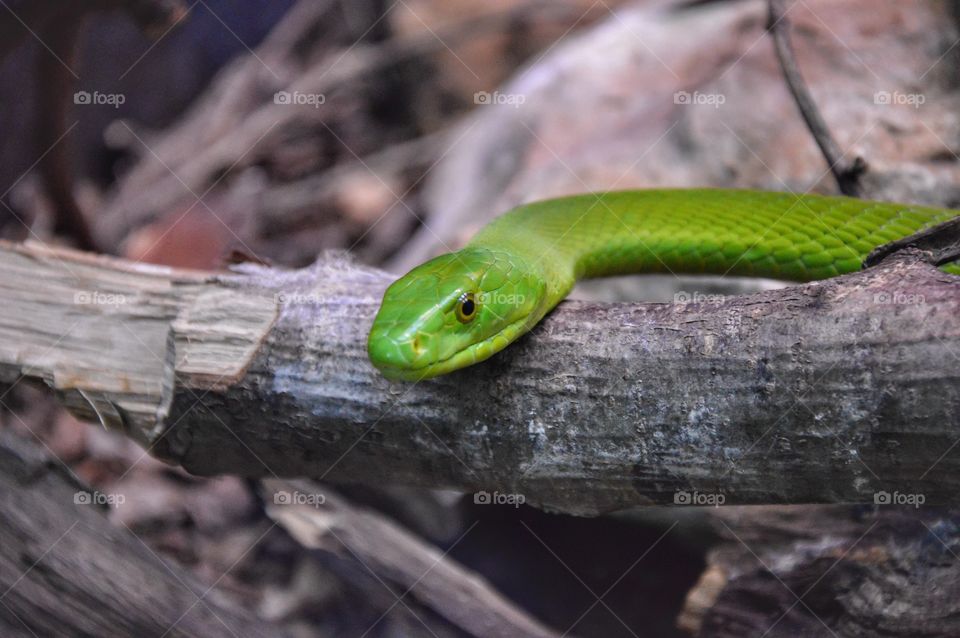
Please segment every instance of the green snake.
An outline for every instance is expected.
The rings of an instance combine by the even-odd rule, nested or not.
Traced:
[[[416,381],[444,374],[485,360],[526,333],[567,296],[579,279],[633,273],[697,273],[762,277],[801,282],[822,279],[859,270],[871,249],[954,217],[958,211],[919,206],[804,194],[718,189],[660,189],[578,195],[523,205],[502,215],[480,230],[462,250],[442,255],[412,269],[387,289],[368,338],[368,354],[373,364],[389,379]],[[955,262],[944,269],[960,274]]]

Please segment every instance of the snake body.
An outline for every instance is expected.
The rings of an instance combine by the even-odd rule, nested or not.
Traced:
[[[523,205],[491,221],[462,250],[437,257],[411,270],[388,288],[369,335],[368,350],[371,361],[388,379],[417,380],[433,377],[485,360],[528,331],[569,293],[578,279],[619,274],[660,272],[752,276],[804,282],[856,271],[872,248],[957,216],[957,211],[911,205],[868,201],[851,198],[741,190],[703,189],[658,189],[578,195]],[[954,263],[945,269],[960,272]]]

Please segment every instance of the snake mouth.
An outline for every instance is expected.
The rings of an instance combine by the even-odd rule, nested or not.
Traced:
[[[494,334],[463,349],[443,359],[416,367],[403,367],[388,363],[380,363],[375,365],[388,380],[410,381],[417,382],[445,374],[486,360],[504,348],[529,329],[534,324],[529,322],[529,314],[512,322]]]

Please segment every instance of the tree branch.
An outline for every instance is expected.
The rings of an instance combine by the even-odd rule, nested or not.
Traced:
[[[704,638],[730,638],[755,634],[779,638],[816,635],[913,637],[957,635],[960,630],[960,568],[953,548],[960,542],[955,509],[882,506],[871,508],[805,506],[757,508],[719,508],[709,518],[723,541],[709,552],[707,569],[689,596],[680,622],[691,634]]]
[[[108,245],[119,244],[137,228],[176,208],[185,199],[185,187],[201,194],[217,183],[224,166],[230,166],[234,174],[271,156],[271,162],[282,162],[282,149],[288,147],[292,138],[316,151],[328,144],[327,127],[338,128],[334,121],[345,112],[355,117],[356,92],[365,86],[363,80],[403,62],[447,51],[449,46],[505,30],[519,21],[534,20],[550,23],[584,18],[583,10],[568,2],[534,0],[503,10],[495,10],[457,21],[436,30],[397,35],[366,46],[354,46],[356,38],[341,42],[344,30],[321,39],[316,35],[331,22],[324,5],[313,2],[299,2],[272,31],[272,35],[257,47],[256,52],[224,71],[185,117],[150,143],[150,153],[134,135],[129,146],[142,157],[126,176],[96,220],[96,234]],[[292,108],[274,103],[273,94],[279,91],[320,93],[330,98],[317,108]],[[309,198],[310,178],[285,185],[287,192],[299,186]],[[263,72],[264,62],[290,81],[282,82]],[[420,157],[415,164],[433,164],[437,157]],[[328,51],[331,41],[340,46]],[[316,166],[315,174],[326,167]]]
[[[864,262],[864,267],[871,267],[893,255],[908,248],[916,249],[927,253],[925,257],[930,264],[941,265],[960,259],[960,216],[952,219],[904,238],[897,240],[876,248],[868,255]]]
[[[583,515],[641,504],[673,502],[678,490],[722,495],[726,503],[872,502],[876,490],[923,492],[928,504],[953,500],[960,485],[960,454],[949,453],[957,440],[960,403],[960,283],[908,251],[885,260],[875,268],[822,282],[736,297],[692,297],[689,303],[593,305],[567,301],[524,338],[487,363],[416,385],[389,383],[373,369],[366,357],[366,333],[391,275],[327,258],[309,269],[291,272],[251,265],[223,274],[177,271],[42,247],[2,244],[0,256],[0,383],[14,383],[21,375],[46,382],[77,415],[122,429],[156,454],[201,475],[294,476],[373,484],[392,483],[522,493],[528,502]]]
[[[439,560],[437,549],[381,514],[351,505],[326,487],[306,481],[292,483],[267,479],[261,485],[267,493],[267,515],[305,547],[330,551],[357,561],[380,579],[398,584],[405,594],[400,597],[418,600],[467,634],[473,636],[523,638],[559,638],[560,634],[548,628],[506,599],[477,574],[453,560]],[[293,496],[298,494],[306,496],[323,496],[322,506],[295,502]]]
[[[221,638],[283,636],[287,632],[234,605],[177,566],[165,563],[134,535],[112,526],[99,506],[90,503],[94,495],[35,448],[0,429],[0,625],[2,636],[131,636],[164,635],[173,637],[208,636]]]
[[[767,28],[773,39],[775,48],[785,79],[806,124],[822,153],[843,194],[856,197],[862,196],[861,176],[868,168],[862,157],[857,156],[848,161],[833,137],[800,73],[789,37],[789,25],[783,0],[768,0],[769,11]]]

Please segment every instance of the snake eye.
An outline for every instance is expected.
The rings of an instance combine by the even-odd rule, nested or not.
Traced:
[[[469,323],[476,316],[479,305],[476,300],[474,293],[464,293],[459,298],[456,306],[455,313],[458,320],[462,323]]]

